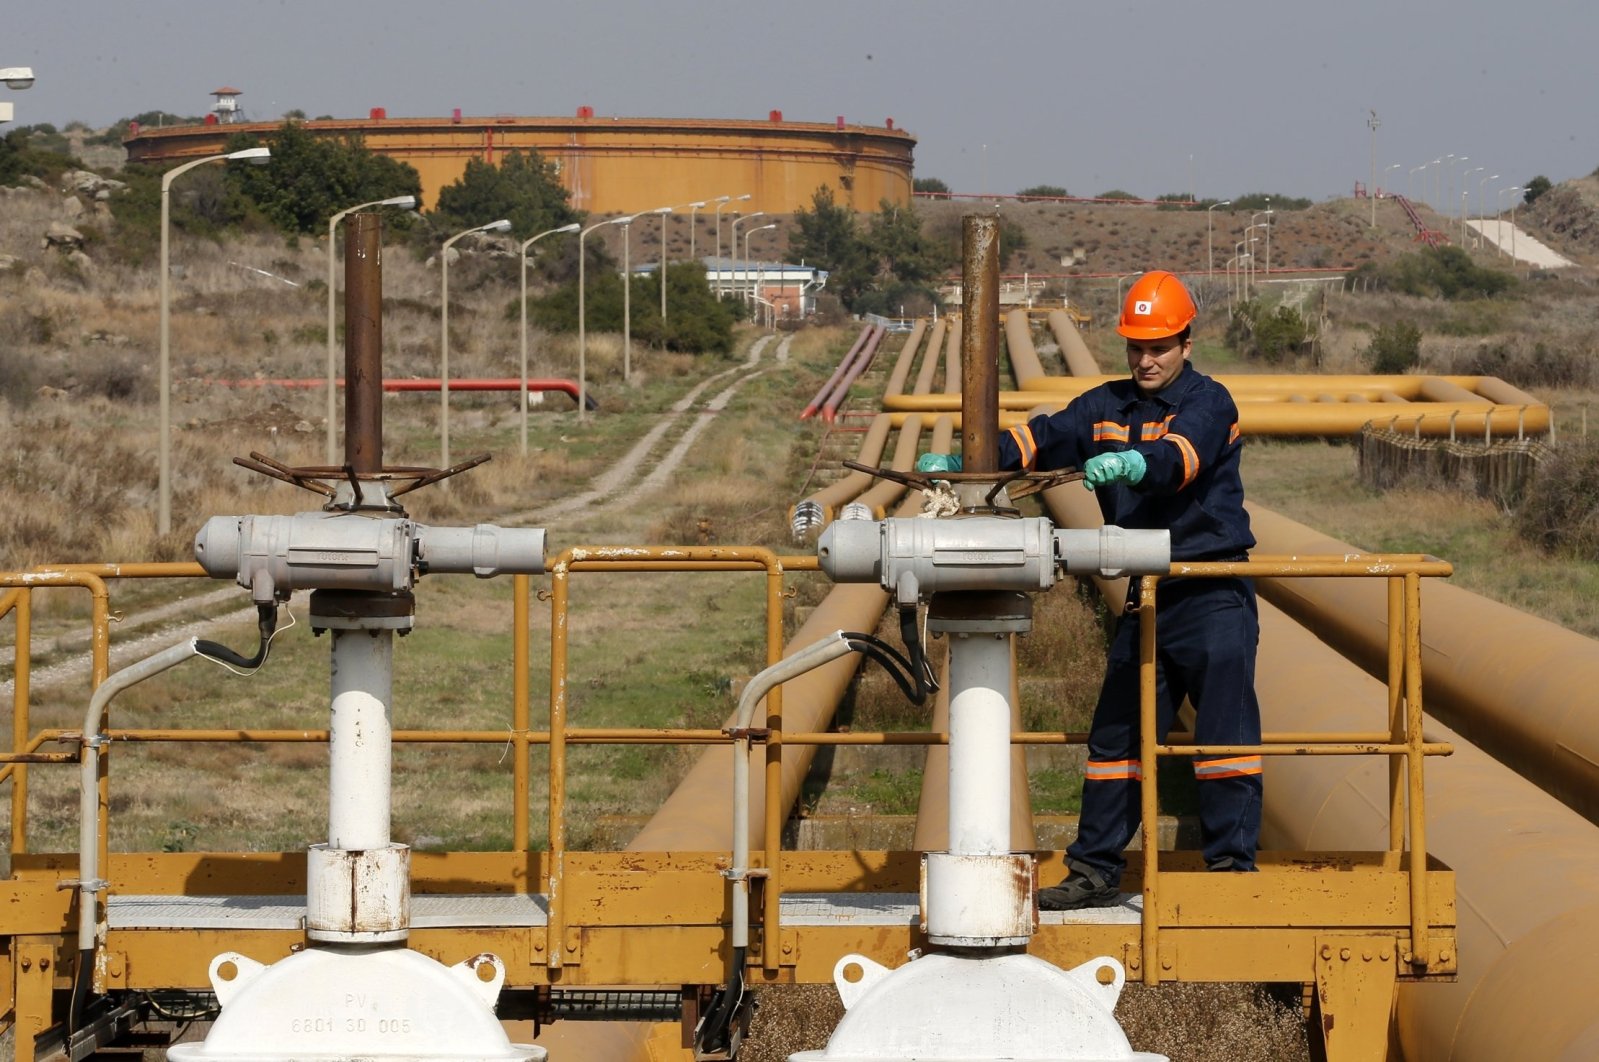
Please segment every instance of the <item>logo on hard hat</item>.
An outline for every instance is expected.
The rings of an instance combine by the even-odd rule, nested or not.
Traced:
[[[1147,316],[1153,314],[1153,302],[1150,300],[1140,300],[1135,301],[1133,311],[1135,315],[1142,316]]]

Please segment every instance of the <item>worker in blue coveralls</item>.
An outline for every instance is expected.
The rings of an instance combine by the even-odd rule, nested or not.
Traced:
[[[1117,330],[1125,339],[1130,379],[1107,382],[1084,393],[1060,411],[1012,429],[998,439],[1000,469],[1080,468],[1087,488],[1095,490],[1106,523],[1131,529],[1169,529],[1174,561],[1239,561],[1255,543],[1243,503],[1238,411],[1227,389],[1190,366],[1195,303],[1176,275],[1157,270],[1140,276],[1128,293]],[[1256,745],[1261,741],[1260,713],[1253,685],[1259,623],[1252,579],[1162,579],[1157,594],[1157,737],[1163,741],[1185,696],[1196,708],[1196,742],[1202,745]],[[1039,906],[1046,911],[1109,906],[1119,902],[1125,848],[1140,825],[1138,619],[1131,611],[1117,622],[1089,738],[1078,837],[1067,849],[1068,876],[1059,885],[1039,890]],[[1251,755],[1203,757],[1194,760],[1205,863],[1214,871],[1255,871],[1262,798],[1261,758]],[[926,453],[917,464],[924,473],[960,469],[958,456]]]

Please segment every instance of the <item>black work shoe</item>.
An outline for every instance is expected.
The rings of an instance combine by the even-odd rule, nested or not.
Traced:
[[[1109,883],[1095,870],[1079,865],[1073,867],[1065,880],[1058,885],[1038,890],[1038,907],[1045,911],[1066,911],[1113,906],[1119,901],[1120,893],[1118,885]]]

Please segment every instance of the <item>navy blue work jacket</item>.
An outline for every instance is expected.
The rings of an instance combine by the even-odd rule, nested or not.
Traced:
[[[1146,473],[1138,485],[1115,484],[1095,490],[1106,523],[1132,529],[1170,529],[1173,560],[1215,560],[1239,558],[1255,544],[1243,503],[1240,463],[1242,447],[1235,403],[1225,387],[1186,364],[1181,374],[1162,391],[1145,398],[1130,378],[1108,382],[1082,394],[1057,413],[1038,417],[999,436],[999,459],[1001,470],[1079,468],[1094,454],[1137,449],[1146,460]]]

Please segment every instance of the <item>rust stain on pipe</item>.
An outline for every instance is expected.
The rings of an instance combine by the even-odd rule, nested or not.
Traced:
[[[963,466],[966,472],[997,472],[998,408],[998,342],[999,232],[997,219],[988,215],[969,215],[963,218],[963,269],[964,303],[962,330],[962,389],[961,393]]]
[[[383,433],[382,315],[381,216],[373,211],[354,214],[346,228],[345,281],[345,378],[348,382],[345,391],[345,460],[357,474],[379,473],[383,467],[382,443]]]

